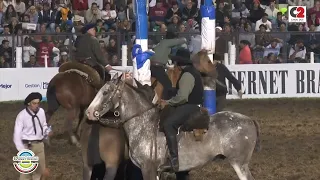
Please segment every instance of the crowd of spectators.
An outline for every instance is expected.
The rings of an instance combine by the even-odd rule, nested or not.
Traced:
[[[126,42],[130,46],[134,42],[135,22],[132,0],[81,0],[77,1],[61,0],[0,0],[0,68],[14,67],[16,47],[22,47],[24,52],[22,56],[24,67],[45,67],[45,59],[48,58],[48,66],[56,67],[71,59],[75,49],[74,45],[76,38],[82,34],[81,29],[86,23],[96,23],[97,36],[106,60],[112,65],[120,65],[121,43]],[[320,62],[320,36],[315,33],[302,33],[306,31],[314,32],[320,30],[320,1],[306,0],[299,1],[283,0],[260,0],[232,0],[227,1],[216,0],[216,24],[217,38],[216,57],[223,60],[223,53],[227,52],[228,42],[239,43],[239,63],[273,63],[296,62],[308,62],[308,52],[315,52],[315,62]],[[189,44],[183,45],[191,51],[196,51],[191,39],[201,39],[199,35],[199,27],[201,22],[199,8],[203,0],[149,0],[148,25],[150,33],[149,44],[151,49],[164,38],[164,34],[152,36],[152,32],[176,31],[189,40]],[[287,23],[287,13],[283,13],[278,10],[289,5],[305,5],[308,9],[307,23],[301,24]],[[299,31],[300,34],[288,33],[288,31]],[[193,33],[187,35],[183,32]]]

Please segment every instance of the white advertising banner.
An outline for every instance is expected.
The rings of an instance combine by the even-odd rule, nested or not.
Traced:
[[[320,83],[319,85],[320,77],[320,64],[262,64],[260,65],[232,65],[228,67],[231,72],[241,83],[243,92],[244,92],[243,98],[266,98],[311,97],[320,97]],[[48,84],[53,77],[58,73],[58,68],[23,68],[19,69],[11,68],[6,69],[0,69],[0,101],[23,100],[30,92],[40,92],[45,97]],[[233,87],[227,79],[226,83],[229,89],[227,96],[228,99],[236,99],[238,98]],[[120,70],[132,71],[132,67],[118,67],[113,68]],[[112,71],[113,75],[117,71]],[[234,91],[230,90],[231,86]]]
[[[236,65],[228,66],[229,69],[240,82],[241,80],[242,89],[244,93],[243,98],[285,98],[308,97],[320,97],[319,90],[319,78],[320,64],[306,64],[299,63],[295,64],[272,64],[250,65]],[[237,97],[230,89],[227,98],[230,99],[236,99]],[[227,86],[231,88],[231,84],[227,81]],[[235,90],[233,87],[232,85],[232,89]]]

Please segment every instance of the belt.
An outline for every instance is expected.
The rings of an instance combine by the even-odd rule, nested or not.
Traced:
[[[21,141],[25,144],[27,144],[40,143],[44,141],[40,140],[23,140]]]
[[[151,61],[151,65],[164,67],[166,66],[161,63],[155,61]]]

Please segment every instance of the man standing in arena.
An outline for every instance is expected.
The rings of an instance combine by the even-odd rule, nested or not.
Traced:
[[[27,96],[24,102],[25,108],[18,114],[15,122],[14,131],[14,135],[13,140],[15,144],[17,150],[20,151],[24,149],[28,149],[32,151],[35,155],[39,157],[39,164],[37,168],[34,173],[28,174],[20,174],[20,180],[25,180],[34,179],[39,180],[40,178],[43,179],[45,178],[40,176],[48,173],[45,167],[46,166],[45,161],[45,155],[43,139],[47,136],[51,136],[53,132],[49,131],[46,121],[45,111],[39,106],[42,99],[42,95],[37,92],[33,92]]]
[[[111,80],[111,75],[107,72],[112,69],[111,68],[107,61],[103,59],[103,53],[102,53],[98,39],[96,37],[95,38],[96,34],[95,24],[88,24],[82,29],[82,33],[86,35],[83,36],[78,38],[75,45],[76,47],[77,61],[89,65],[95,69],[96,69],[99,74],[103,80]],[[102,68],[102,66],[104,67],[106,68]]]
[[[177,34],[173,32],[169,31],[166,34],[166,39],[161,40],[160,42],[154,49],[155,54],[150,58],[151,64],[150,68],[151,72],[151,76],[155,78],[162,84],[163,88],[163,90],[162,99],[166,100],[170,99],[172,95],[171,90],[172,92],[172,84],[170,80],[165,71],[165,67],[168,62],[168,55],[170,55],[172,47],[177,46],[183,44],[187,42],[186,38],[177,38]]]

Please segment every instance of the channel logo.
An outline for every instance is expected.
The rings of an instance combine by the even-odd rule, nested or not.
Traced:
[[[0,88],[3,89],[8,89],[12,88],[12,85],[10,84],[0,84]]]

